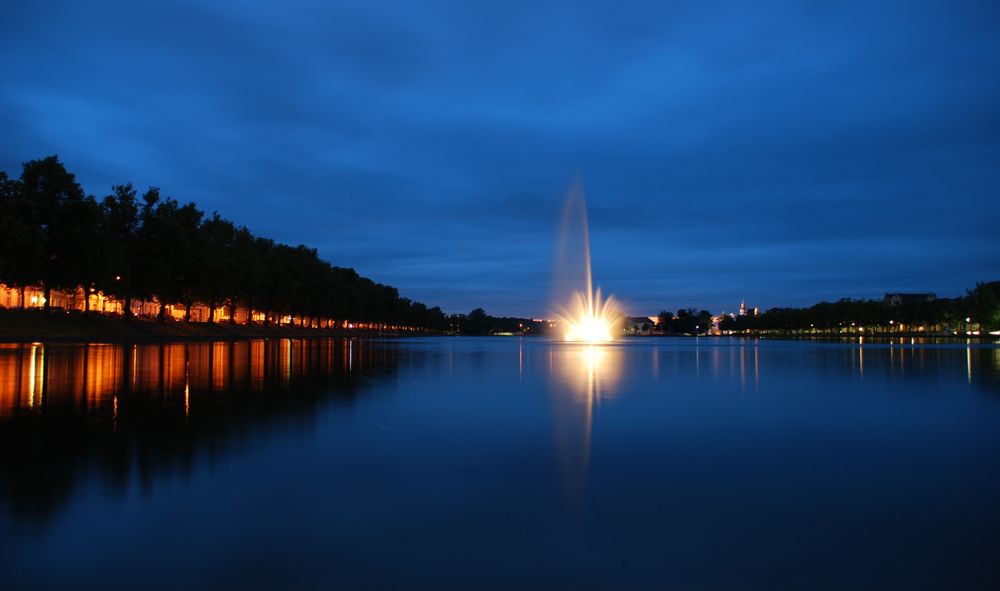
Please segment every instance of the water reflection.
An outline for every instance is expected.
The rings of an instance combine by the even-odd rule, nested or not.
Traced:
[[[134,478],[146,492],[154,488],[160,476],[188,472],[199,457],[207,456],[214,462],[240,446],[235,444],[287,416],[310,419],[321,401],[329,399],[351,400],[362,379],[392,371],[396,365],[396,348],[348,340],[290,340],[231,342],[150,344],[138,345],[0,344],[0,504],[9,505],[15,516],[47,516],[70,497],[79,480],[95,471],[116,490],[123,492]]]
[[[594,349],[536,339],[429,338],[386,342],[250,342],[138,346],[0,345],[0,537],[10,549],[0,559],[1,580],[10,588],[72,588],[87,580],[120,589],[182,586],[194,577],[238,588],[477,588],[683,587],[711,572],[708,588],[793,587],[831,573],[829,557],[858,567],[826,586],[849,589],[860,571],[873,588],[919,587],[931,579],[962,590],[992,574],[1000,483],[1000,349],[974,344],[928,346],[882,341],[832,343],[726,339],[637,338]],[[903,554],[886,564],[886,547]]]
[[[885,377],[900,381],[933,379],[946,379],[954,383],[963,382],[968,386],[990,390],[997,390],[1000,380],[1000,373],[996,360],[1000,353],[1000,348],[974,342],[952,343],[948,346],[922,346],[918,339],[902,339],[885,342],[861,342],[849,348],[851,370],[861,382],[870,379],[879,380]]]
[[[749,348],[742,340],[739,347],[740,381],[742,391],[746,391],[747,385],[747,374],[751,371],[755,391],[759,391],[759,383],[760,377],[758,344],[755,340]],[[750,353],[747,349],[751,349]]]
[[[889,382],[920,384],[938,381],[954,384],[967,384],[984,391],[1000,392],[1000,348],[975,344],[952,344],[948,346],[923,346],[914,339],[875,342],[861,338],[850,343],[830,345],[759,341],[754,339],[731,339],[694,343],[664,340],[662,345],[648,347],[651,359],[636,354],[637,349],[644,350],[650,342],[597,345],[555,344],[547,350],[554,432],[562,475],[572,504],[580,508],[585,495],[594,438],[593,433],[602,403],[632,391],[626,382],[636,377],[636,372],[648,372],[651,382],[663,385],[685,383],[687,393],[728,391],[739,395],[766,392],[794,376],[806,374],[833,379],[847,374],[857,380],[857,388],[878,388]]]
[[[972,351],[971,344],[967,340],[966,351],[967,379],[968,383],[972,384]]]
[[[574,505],[579,507],[585,493],[590,454],[590,449],[595,411],[600,408],[602,401],[616,395],[624,360],[622,349],[614,345],[562,345],[551,348],[549,352],[550,374],[554,378],[551,388],[555,433],[559,458],[569,496]]]

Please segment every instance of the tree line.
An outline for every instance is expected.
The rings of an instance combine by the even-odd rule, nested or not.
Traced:
[[[711,312],[703,309],[697,312],[695,308],[683,308],[678,310],[676,316],[669,311],[661,311],[657,317],[656,330],[664,334],[686,334],[690,335],[707,334],[712,327],[713,319]]]
[[[166,320],[166,305],[183,305],[188,320],[194,303],[206,304],[212,312],[208,321],[215,322],[215,309],[226,307],[233,323],[237,306],[262,315],[266,324],[291,315],[302,325],[329,325],[339,321],[390,324],[444,331],[450,322],[442,310],[400,296],[397,289],[358,275],[354,269],[334,266],[318,257],[317,251],[303,245],[291,246],[258,236],[215,213],[207,217],[193,202],[181,203],[152,187],[140,194],[131,183],[116,185],[102,200],[86,193],[55,155],[24,163],[19,179],[0,171],[0,282],[15,287],[23,288],[40,285],[44,290],[45,307],[50,306],[52,289],[98,291],[121,300],[126,318],[130,318],[133,300],[159,301],[158,319]]]
[[[448,333],[459,335],[484,335],[507,334],[538,335],[548,334],[550,328],[548,322],[544,320],[513,317],[498,317],[487,314],[483,308],[477,308],[466,314],[452,314],[449,319]]]
[[[822,302],[807,308],[772,308],[756,316],[725,317],[720,326],[721,330],[744,331],[776,330],[781,331],[838,331],[843,328],[857,330],[861,328],[881,332],[917,332],[921,326],[929,332],[966,331],[971,327],[985,334],[1000,328],[1000,281],[979,283],[964,296],[929,300],[917,298],[893,305],[883,300],[858,300],[845,298],[835,302]]]
[[[933,299],[907,298],[897,305],[892,305],[884,300],[858,300],[845,298],[833,303],[822,302],[807,308],[772,308],[758,315],[733,316],[723,315],[716,326],[714,316],[709,310],[690,307],[678,309],[676,314],[665,309],[657,315],[654,333],[668,335],[707,335],[717,328],[723,332],[800,331],[858,332],[862,327],[871,332],[919,332],[919,326],[929,333],[937,332],[979,330],[984,334],[1000,328],[1000,281],[986,283],[979,283],[962,297]],[[467,314],[454,314],[448,317],[448,333],[467,335],[484,335],[506,333],[532,335],[559,334],[545,321],[512,317],[495,317],[488,314],[480,307]]]

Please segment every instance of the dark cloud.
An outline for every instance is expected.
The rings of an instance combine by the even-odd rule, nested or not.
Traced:
[[[996,191],[1000,174],[1000,10],[988,2],[894,2],[853,4],[619,2],[583,7],[557,3],[259,3],[249,2],[79,3],[39,1],[8,7],[0,29],[5,81],[0,88],[0,168],[14,173],[22,160],[58,152],[91,192],[104,194],[114,182],[155,185],[279,240],[316,246],[327,259],[397,286],[408,296],[460,312],[481,305],[498,314],[544,314],[562,198],[576,174],[584,180],[590,205],[595,277],[641,313],[688,305],[731,309],[743,296],[764,307],[907,289],[956,294],[976,281],[1000,277]]]

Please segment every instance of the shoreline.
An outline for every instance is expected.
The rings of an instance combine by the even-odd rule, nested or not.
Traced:
[[[230,340],[295,338],[394,338],[402,336],[426,336],[434,333],[384,331],[361,329],[315,328],[292,326],[234,325],[227,323],[206,323],[175,321],[160,322],[154,319],[134,318],[128,321],[118,316],[71,314],[54,312],[49,314],[36,310],[0,309],[0,343],[63,342],[101,342],[112,343],[135,342]]]
[[[174,321],[161,322],[150,318],[134,318],[128,321],[119,316],[57,312],[46,313],[35,309],[28,310],[0,308],[0,343],[71,342],[134,343],[169,341],[188,342],[217,340],[230,341],[254,339],[309,338],[401,338],[423,336],[451,336],[446,334],[420,331],[382,331],[367,329],[311,328],[288,325],[274,326]],[[996,344],[1000,339],[993,335],[908,333],[821,334],[790,330],[773,332],[769,334],[749,333],[722,335],[627,335],[622,340],[672,338],[743,339],[830,342],[848,342],[862,339],[872,343],[919,339],[925,344],[974,342],[984,344]]]
[[[902,340],[922,340],[924,344],[947,343],[963,343],[969,341],[987,344],[992,344],[1000,341],[1000,337],[993,335],[955,335],[922,333],[918,332],[894,333],[884,333],[880,332],[845,334],[798,334],[793,331],[782,333],[761,334],[757,333],[746,333],[722,335],[633,335],[626,338],[654,338],[673,338],[740,339],[796,341],[835,342],[856,342],[860,339],[873,344],[884,343],[897,343]]]

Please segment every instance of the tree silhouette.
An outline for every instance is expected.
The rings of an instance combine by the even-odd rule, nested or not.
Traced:
[[[82,247],[80,241],[86,238],[73,216],[76,212],[86,210],[80,204],[84,199],[84,194],[74,175],[67,171],[56,155],[39,160],[34,160],[24,163],[20,180],[21,193],[31,205],[30,221],[41,234],[42,248],[39,277],[44,289],[44,305],[47,311],[51,306],[51,292],[53,288],[75,289],[80,283],[78,269],[74,267],[75,259],[74,250]]]
[[[44,233],[37,223],[33,223],[32,203],[23,193],[20,181],[8,178],[7,174],[0,172],[0,280],[10,285],[20,287],[20,307],[25,307],[25,287],[37,284],[41,279],[41,262],[44,252]]]
[[[99,289],[122,300],[124,317],[129,321],[133,316],[131,306],[137,287],[137,267],[140,236],[140,210],[136,191],[131,183],[112,186],[112,193],[104,198],[102,204],[104,221],[103,230],[105,241],[105,273],[98,280]]]

